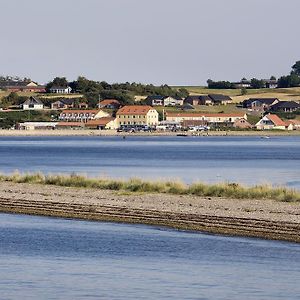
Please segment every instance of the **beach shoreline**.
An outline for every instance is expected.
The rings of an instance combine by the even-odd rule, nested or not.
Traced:
[[[240,131],[236,130],[220,131],[189,132],[166,132],[162,131],[146,132],[137,132],[133,133],[123,132],[118,132],[115,130],[50,130],[6,130],[2,129],[0,132],[0,137],[6,137],[41,136],[121,136],[119,137],[128,136],[175,136],[179,135],[194,136],[254,136],[300,136],[300,130],[296,131],[281,131],[277,130],[261,131]]]
[[[248,200],[182,195],[135,193],[95,189],[62,187],[58,186],[7,182],[0,182],[0,212],[56,217],[80,219],[95,221],[116,222],[162,226],[184,230],[192,230],[207,233],[234,236],[251,237],[300,243],[300,203],[281,202],[272,200]]]

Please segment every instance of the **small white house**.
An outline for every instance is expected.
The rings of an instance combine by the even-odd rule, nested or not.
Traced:
[[[54,86],[50,88],[50,93],[63,94],[70,94],[72,90],[71,87],[67,86],[69,87],[64,87]]]
[[[263,130],[276,129],[284,130],[288,128],[288,124],[278,117],[277,115],[273,114],[267,114],[255,125],[257,129]]]
[[[182,106],[184,101],[184,100],[180,98],[176,98],[169,96],[163,98],[163,102],[164,106]]]
[[[43,105],[42,101],[35,97],[30,96],[32,97],[29,98],[21,105],[23,110],[42,110],[44,109],[44,105]]]

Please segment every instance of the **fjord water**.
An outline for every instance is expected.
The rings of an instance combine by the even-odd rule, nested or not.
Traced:
[[[211,299],[239,299],[267,299],[299,299],[300,291],[300,244],[241,238],[223,237],[144,226],[80,221],[18,215],[0,214],[0,299]]]
[[[246,184],[268,183],[276,185],[283,185],[300,189],[300,137],[272,137],[265,139],[258,136],[249,137],[140,137],[132,135],[124,139],[120,136],[114,137],[0,137],[0,173],[10,173],[16,170],[23,172],[68,173],[74,172],[88,175],[121,178],[140,177],[146,179],[178,179],[189,183],[197,181],[211,182],[238,182]]]

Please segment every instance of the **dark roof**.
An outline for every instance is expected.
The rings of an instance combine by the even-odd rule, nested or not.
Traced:
[[[183,105],[182,109],[184,110],[195,109],[191,104],[187,103]]]
[[[61,99],[60,101],[65,104],[67,105],[71,105],[76,101],[74,99],[66,98],[65,99]]]
[[[207,94],[207,96],[203,95],[205,96],[201,96],[198,98],[202,101],[203,101],[210,100],[208,101],[212,100]]]
[[[55,89],[66,89],[70,87],[68,86],[52,86],[50,89],[50,90]]]
[[[32,97],[32,96],[26,100],[22,105],[42,105],[43,103],[41,100],[35,97]]]
[[[271,106],[272,110],[276,110],[279,109],[279,110],[283,108],[293,108],[295,109],[300,108],[300,104],[296,103],[298,102],[292,101],[281,101]]]
[[[1,81],[0,83],[0,87],[4,87],[2,88],[9,87],[25,87],[32,81]]]
[[[225,101],[228,100],[226,101],[230,100],[228,101],[232,100],[229,96],[220,94],[209,94],[208,97],[212,99],[215,102]]]
[[[265,104],[270,105],[276,100],[278,100],[278,98],[251,98],[247,100],[251,102],[248,103],[251,103],[257,101],[258,101]]]
[[[152,100],[150,101],[155,100],[162,100],[165,98],[163,96],[157,95],[151,95],[147,97],[146,100]]]
[[[185,100],[190,99],[195,100],[199,100],[200,96],[196,95],[191,95],[185,98],[187,99]]]

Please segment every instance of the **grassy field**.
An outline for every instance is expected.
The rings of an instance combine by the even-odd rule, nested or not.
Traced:
[[[175,86],[174,89],[184,88],[188,90],[191,95],[204,95],[209,93],[212,94],[222,94],[227,95],[231,97],[236,104],[246,99],[251,98],[278,98],[282,100],[295,100],[300,101],[300,87],[295,88],[277,89],[247,89],[247,95],[241,95],[241,89],[208,89],[207,87],[195,86]]]
[[[131,179],[127,181],[98,178],[89,178],[77,175],[46,175],[38,173],[34,174],[27,174],[23,175],[18,173],[11,175],[0,175],[0,180],[21,183],[30,183],[63,186],[85,188],[107,189],[108,190],[133,192],[146,193],[162,193],[180,195],[188,195],[220,197],[239,199],[268,199],[291,202],[300,202],[300,193],[294,190],[288,189],[284,187],[274,187],[267,185],[259,185],[251,187],[247,187],[236,183],[230,183],[210,184],[196,183],[188,185],[181,182],[175,182],[165,181],[167,182],[144,181],[140,179]]]

